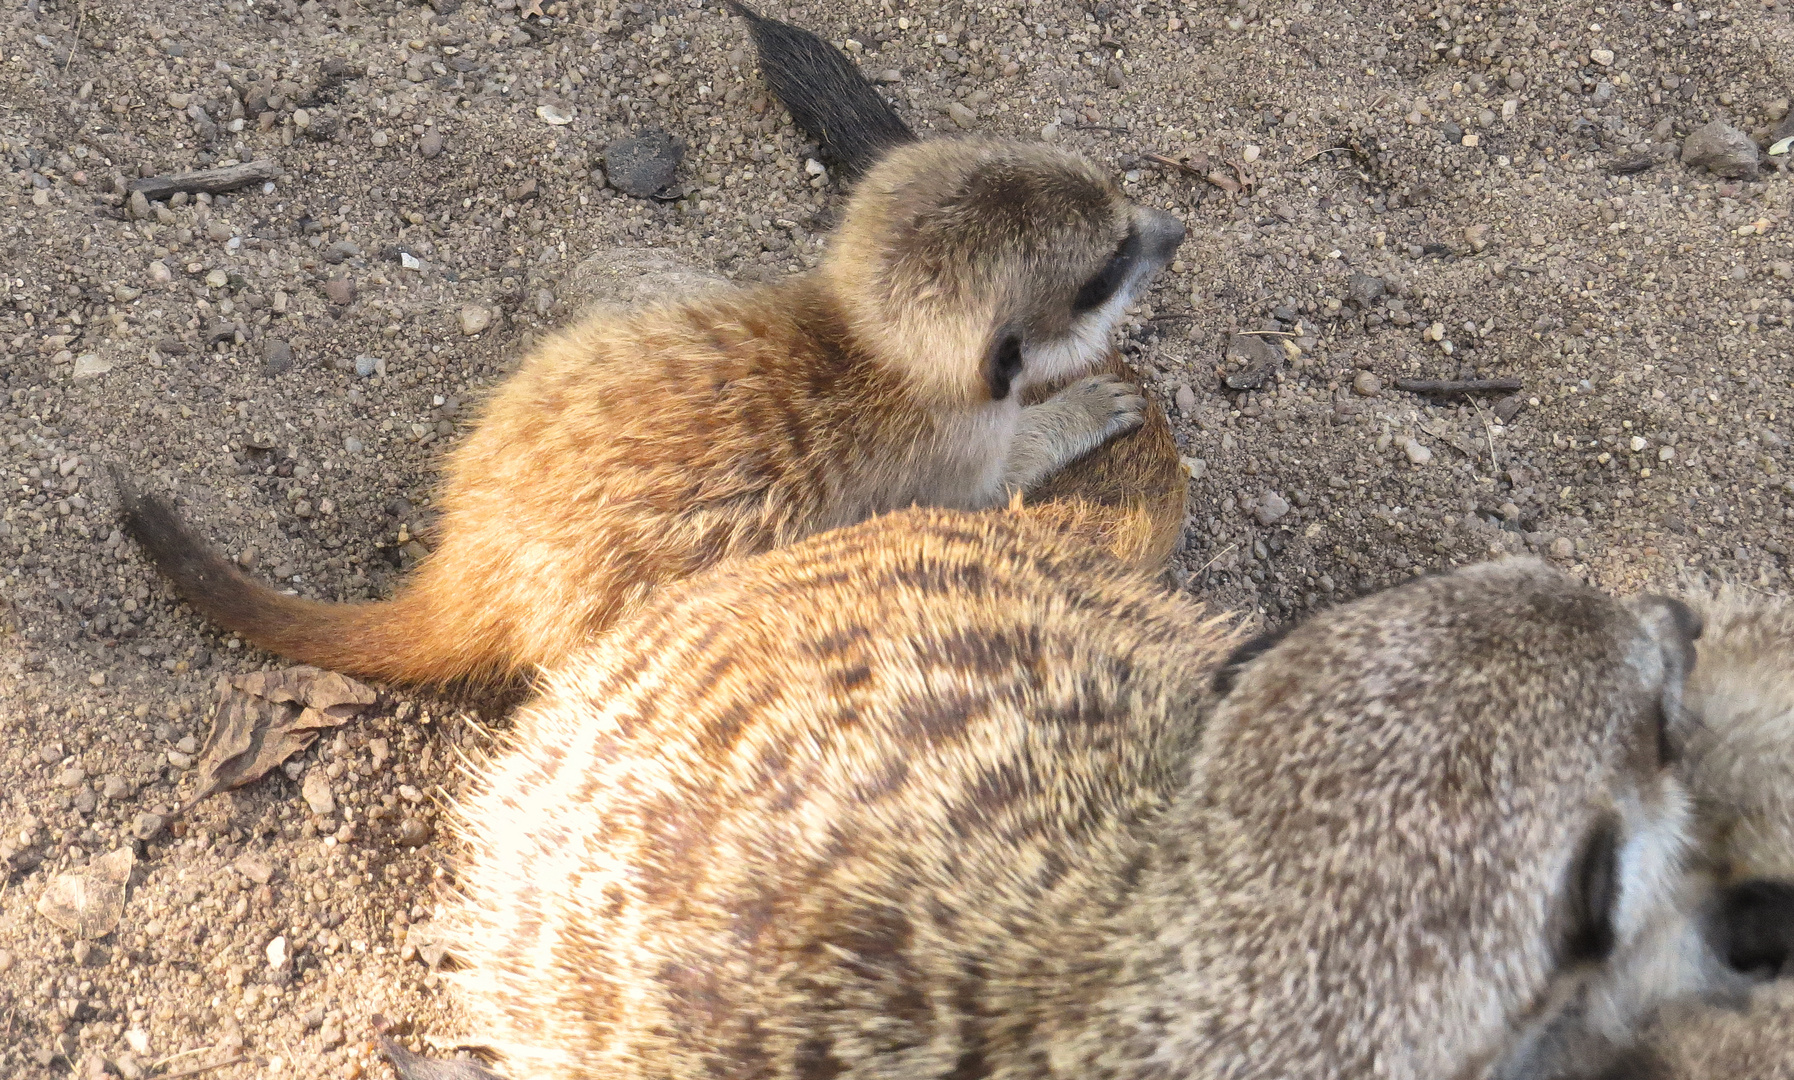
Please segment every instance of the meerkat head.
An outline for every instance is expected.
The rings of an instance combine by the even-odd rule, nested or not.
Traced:
[[[900,148],[883,158],[857,186],[825,262],[825,274],[855,333],[886,362],[901,368],[921,393],[955,404],[1006,398],[1034,384],[1087,372],[1104,356],[1120,316],[1168,262],[1185,235],[1182,223],[1173,215],[1129,203],[1111,178],[1080,157],[1044,145],[985,139],[927,141]]]
[[[1666,903],[1685,830],[1686,804],[1672,770],[1681,688],[1698,624],[1679,603],[1653,599],[1624,605],[1534,560],[1508,560],[1417,581],[1319,615],[1272,642],[1256,641],[1217,683],[1224,697],[1206,731],[1192,790],[1205,807],[1192,840],[1216,875],[1194,890],[1201,917],[1186,923],[1202,954],[1207,994],[1240,1025],[1196,1044],[1203,1055],[1254,1046],[1276,1048],[1253,1075],[1470,1076],[1497,1061],[1547,1007],[1567,973],[1599,968],[1635,943]],[[1235,956],[1225,942],[1244,940],[1252,947]],[[1227,1002],[1256,997],[1249,1012]]]

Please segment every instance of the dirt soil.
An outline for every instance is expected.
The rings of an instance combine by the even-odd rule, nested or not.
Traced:
[[[710,0],[649,3],[344,0],[4,0],[0,14],[0,730],[0,1076],[181,1074],[223,1062],[211,1077],[387,1075],[369,1040],[376,1011],[446,1035],[461,1024],[432,969],[431,914],[452,878],[439,818],[499,712],[395,691],[267,779],[165,821],[189,795],[218,679],[280,665],[196,619],[121,540],[105,463],[167,494],[243,565],[310,596],[380,597],[428,547],[435,460],[533,337],[647,265],[757,279],[814,265],[841,192],[758,82],[744,28]],[[1113,166],[1135,198],[1182,214],[1191,238],[1130,328],[1125,345],[1169,409],[1195,474],[1191,525],[1176,577],[1198,594],[1273,622],[1431,568],[1533,550],[1615,591],[1669,584],[1687,567],[1785,590],[1792,521],[1790,183],[1769,155],[1756,176],[1727,179],[1678,160],[1685,136],[1720,119],[1765,148],[1786,131],[1794,37],[1785,0],[1515,4],[945,2],[770,3],[768,9],[847,47],[922,133],[972,130],[1055,140]],[[37,912],[50,882],[123,848],[134,862],[116,929],[80,941]],[[607,188],[603,149],[648,126],[686,144],[669,202]],[[279,163],[273,181],[198,201],[126,199],[125,180],[261,158]],[[1411,378],[1519,378],[1519,394],[1431,400],[1395,388]],[[1276,331],[1253,353],[1235,331]]]

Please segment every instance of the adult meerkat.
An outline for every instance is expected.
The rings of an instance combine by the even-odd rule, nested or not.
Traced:
[[[631,312],[600,312],[550,338],[495,392],[468,438],[447,457],[437,547],[390,602],[330,605],[285,595],[244,575],[185,526],[167,504],[119,483],[128,530],[191,605],[270,652],[363,677],[420,683],[501,678],[567,657],[662,585],[729,557],[750,554],[912,504],[965,508],[995,507],[1140,421],[1145,402],[1135,388],[1107,375],[1084,376],[1042,403],[1024,407],[1020,397],[1038,384],[1083,375],[1108,358],[1110,331],[1179,245],[1185,229],[1173,215],[1128,203],[1110,178],[1085,160],[1043,145],[971,138],[917,143],[891,151],[864,175],[818,270],[759,288],[723,291]]]
[[[1655,997],[1671,1000],[1607,1066],[1585,1069],[1580,1075],[1608,1080],[1701,1080],[1718,1077],[1763,1080],[1794,1077],[1794,818],[1794,606],[1784,597],[1769,597],[1729,584],[1694,588],[1686,598],[1705,623],[1685,695],[1691,721],[1678,768],[1695,803],[1695,839],[1689,885],[1693,900],[1716,916],[1708,934],[1710,948],[1732,971],[1703,982],[1673,968],[1644,973]],[[1739,984],[1749,975],[1774,980],[1754,987]]]
[[[1018,516],[915,510],[827,534],[664,590],[636,620],[554,674],[461,812],[469,851],[459,919],[470,1010],[510,1077],[857,1077],[1460,1076],[1498,1056],[1569,970],[1631,947],[1680,836],[1681,798],[1657,755],[1664,707],[1676,694],[1692,628],[1669,603],[1619,604],[1534,561],[1478,567],[1366,598],[1303,624],[1256,657],[1229,664],[1231,637],[1197,605],[1164,595],[1080,536]]]

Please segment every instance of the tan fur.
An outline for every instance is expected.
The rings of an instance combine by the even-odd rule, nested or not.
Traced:
[[[1698,800],[1705,853],[1724,879],[1794,878],[1794,603],[1725,584],[1692,596],[1689,601],[1702,615],[1707,626],[1697,646],[1698,661],[1688,687],[1688,707],[1698,719],[1684,748],[1686,782]]]
[[[1163,570],[1182,540],[1187,519],[1189,482],[1165,412],[1149,399],[1141,427],[1115,437],[1101,447],[1065,466],[1019,500],[1023,512],[1044,522],[1088,530],[1102,546],[1130,565],[1153,571]],[[1138,383],[1138,374],[1117,354],[1113,354],[1106,372],[1125,383]]]
[[[1494,1060],[1546,1007],[1566,970],[1572,872],[1596,822],[1611,818],[1622,840],[1617,924],[1623,950],[1649,920],[1679,827],[1677,786],[1654,759],[1656,702],[1674,691],[1685,641],[1646,608],[1628,609],[1533,561],[1480,567],[1379,594],[1314,619],[1250,664],[1218,707],[1208,690],[1229,639],[1195,604],[1164,596],[1083,539],[1017,516],[910,511],[818,537],[665,590],[629,625],[554,674],[462,812],[471,859],[460,875],[468,1004],[512,1077],[1454,1077]]]
[[[1794,880],[1794,607],[1787,599],[1731,584],[1694,585],[1687,599],[1705,623],[1685,697],[1691,717],[1679,767],[1696,805],[1697,864],[1685,885],[1691,904],[1711,903],[1722,884],[1759,879]],[[1653,986],[1659,998],[1682,998],[1655,1018],[1621,1071],[1630,1080],[1794,1080],[1794,980],[1786,978],[1751,990],[1740,989],[1743,976],[1722,970],[1706,980],[1677,979],[1673,973],[1653,972],[1638,981]]]
[[[1127,204],[1114,183],[1081,158],[1037,144],[969,139],[934,141],[893,150],[860,182],[820,270],[757,289],[727,290],[631,312],[600,312],[547,340],[488,402],[473,433],[446,460],[438,546],[391,602],[333,606],[281,595],[243,576],[184,529],[170,511],[122,486],[132,533],[201,611],[272,652],[356,675],[412,682],[497,678],[562,660],[662,586],[729,557],[756,553],[912,503],[968,509],[1002,506],[1012,494],[1141,422],[1144,399],[1108,374],[1084,377],[1108,355],[1111,330],[1183,236],[1173,217]],[[1080,316],[1070,310],[1078,290],[1103,270],[1131,230],[1140,237],[1112,298]],[[1077,379],[1047,402],[1023,408],[1020,394],[1038,383]]]

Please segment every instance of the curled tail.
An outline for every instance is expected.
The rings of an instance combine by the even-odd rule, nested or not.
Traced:
[[[887,151],[918,140],[916,136],[848,58],[815,34],[760,15],[735,0],[729,0],[730,9],[748,20],[764,78],[772,92],[788,110],[799,129],[820,143],[824,151],[849,178],[858,177]]]
[[[1180,454],[1166,415],[1158,403],[1150,401],[1143,426],[1113,439],[1054,474],[1024,496],[1022,513],[1091,535],[1125,562],[1155,571],[1163,569],[1181,542],[1187,510],[1189,479],[1180,462]],[[1138,383],[1139,376],[1118,353],[1112,353],[1106,371],[1132,383]]]
[[[286,595],[246,575],[186,526],[167,501],[139,492],[114,467],[111,472],[120,497],[124,529],[187,602],[213,621],[262,648],[300,662],[358,677],[412,684],[441,684],[464,678],[486,678],[507,673],[495,650],[481,648],[476,636],[452,630],[452,621],[434,617],[427,593],[413,586],[388,602],[324,603]]]

